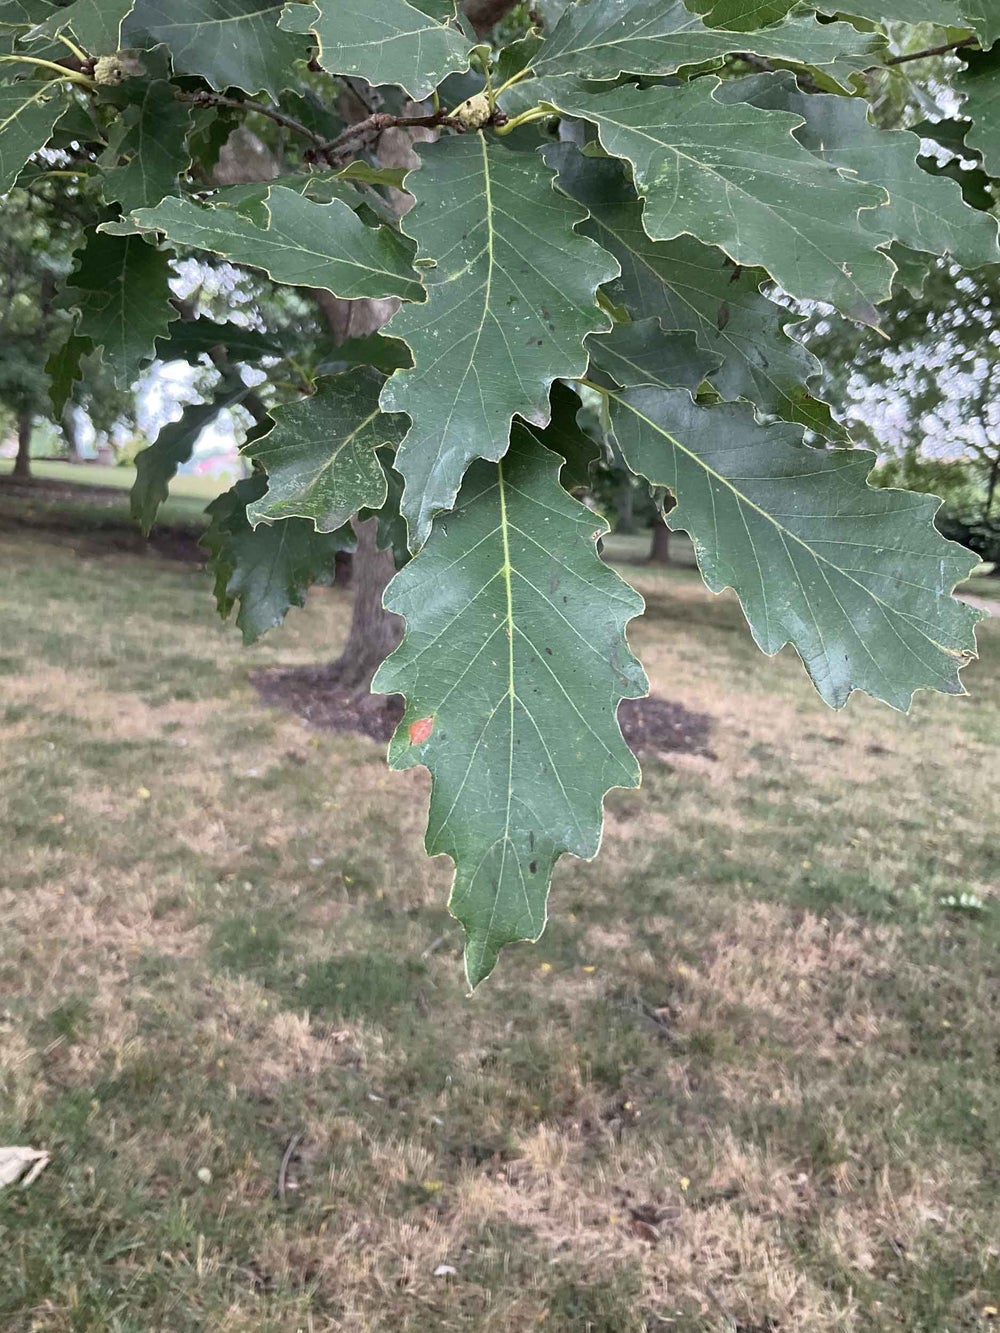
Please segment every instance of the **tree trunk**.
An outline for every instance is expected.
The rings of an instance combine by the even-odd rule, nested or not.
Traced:
[[[467,0],[462,9],[476,30],[478,36],[484,36],[515,7],[517,0]]]
[[[670,545],[671,532],[667,525],[665,516],[671,512],[676,506],[676,500],[671,494],[667,494],[663,497],[662,510],[658,511],[654,519],[650,553],[648,559],[651,564],[667,565],[671,564]]]
[[[351,627],[343,655],[332,666],[332,672],[338,682],[348,689],[361,693],[368,693],[375,672],[384,659],[397,647],[401,639],[403,626],[401,618],[385,610],[382,604],[384,591],[396,571],[392,550],[380,550],[377,545],[378,523],[377,517],[355,523],[358,544],[353,563],[352,580],[354,599]]]
[[[634,491],[631,476],[626,474],[620,488],[615,532],[623,534],[630,534],[635,531],[634,512]]]
[[[69,459],[74,462],[78,462],[80,457],[79,441],[74,406],[68,400],[64,407],[60,423]]]
[[[663,519],[658,515],[654,521],[650,553],[648,559],[650,564],[667,565],[671,563],[670,550],[670,530]]]
[[[18,449],[13,471],[13,477],[22,479],[31,478],[30,448],[32,435],[32,415],[28,412],[22,412],[18,419]]]
[[[987,494],[983,514],[983,521],[987,523],[991,514],[1000,476],[1000,446],[998,448],[990,469]]]
[[[377,519],[354,524],[359,543],[351,561],[350,582],[355,594],[351,627],[343,656],[330,665],[330,676],[346,689],[361,695],[369,692],[374,672],[402,638],[402,621],[382,608],[382,596],[396,569],[392,551],[379,551],[377,544]],[[399,306],[398,300],[342,300],[320,289],[311,292],[336,347],[349,338],[373,333],[383,326]],[[233,133],[213,174],[220,183],[228,184],[271,179],[280,174],[281,164],[255,136],[242,129]],[[420,163],[412,147],[413,137],[433,138],[431,131],[389,131],[381,137],[377,154],[382,165],[415,167]],[[399,191],[399,208],[402,212],[412,202],[409,196]],[[359,99],[355,118],[362,119],[369,109]]]

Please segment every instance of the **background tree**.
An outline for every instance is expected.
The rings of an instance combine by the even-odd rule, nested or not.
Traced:
[[[250,412],[246,454],[254,472],[214,503],[208,541],[219,603],[253,639],[330,573],[336,552],[356,547],[373,575],[360,591],[350,666],[385,629],[375,660],[396,637],[395,622],[363,615],[395,565],[384,608],[406,619],[406,637],[376,673],[374,688],[406,696],[406,713],[389,749],[394,768],[426,764],[434,778],[427,847],[456,861],[451,907],[467,929],[466,969],[473,986],[489,973],[503,944],[542,933],[550,872],[561,853],[596,854],[606,790],[638,783],[638,768],[617,727],[617,705],[648,688],[624,634],[642,603],[596,555],[604,525],[576,498],[601,450],[580,410],[597,396],[603,425],[638,484],[670,499],[667,526],[690,533],[708,587],[736,589],[757,642],[769,654],[792,642],[825,701],[839,708],[857,688],[902,709],[921,687],[960,693],[959,669],[974,651],[975,612],[949,595],[974,562],[933,529],[934,498],[867,486],[873,456],[851,450],[851,431],[817,394],[820,364],[794,336],[789,300],[872,329],[899,288],[947,258],[949,274],[1000,263],[992,193],[964,188],[907,130],[877,128],[892,98],[907,116],[920,101],[911,67],[961,51],[968,144],[987,183],[995,175],[996,19],[978,0],[852,0],[846,10],[779,0],[709,0],[701,22],[678,0],[591,0],[529,8],[432,0],[380,0],[376,42],[370,8],[351,0],[252,4],[195,0],[8,0],[0,14],[6,81],[0,84],[0,189],[21,188],[50,161],[101,197],[101,221],[88,227],[57,301],[73,314],[63,363],[97,352],[117,385],[128,386],[169,346],[185,340],[212,368],[206,401],[192,405],[138,456],[133,508],[147,529],[206,423],[226,409]],[[176,262],[252,269],[318,307],[333,348],[239,354],[243,331],[225,330],[176,289]]]
[[[946,501],[937,521],[941,530],[993,562],[1000,558],[1000,323],[1000,268],[990,267],[966,274],[943,261],[923,273],[915,291],[902,286],[886,309],[881,334],[818,318],[807,342],[824,363],[829,396],[842,405],[853,435],[887,456],[879,474],[886,483],[928,489]]]
[[[69,227],[50,215],[43,202],[26,190],[7,200],[3,212],[3,226],[0,230],[0,282],[3,294],[0,303],[0,402],[7,410],[16,427],[18,447],[13,474],[21,479],[30,476],[30,454],[34,420],[37,415],[52,415],[49,399],[49,383],[45,368],[48,357],[65,334],[64,321],[54,305],[58,282],[69,270]]]

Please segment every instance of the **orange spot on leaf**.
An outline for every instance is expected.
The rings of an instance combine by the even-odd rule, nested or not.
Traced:
[[[409,728],[409,732],[411,744],[416,745],[422,744],[430,738],[434,728],[434,720],[431,716],[416,721],[410,724]]]

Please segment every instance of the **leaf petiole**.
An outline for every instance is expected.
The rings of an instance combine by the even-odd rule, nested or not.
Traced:
[[[89,58],[85,52],[63,33],[58,33],[58,40],[63,43],[71,53],[84,64],[88,63]]]
[[[489,57],[484,48],[477,48],[475,53],[478,61],[483,71],[486,86],[485,90],[489,103],[491,109],[495,107],[496,97],[492,87],[492,80]]]
[[[495,91],[494,98],[497,99],[505,92],[529,75],[533,75],[534,71],[530,67],[526,67],[510,78],[499,88]]]
[[[68,69],[54,62],[39,58],[22,56],[0,56],[0,63],[13,63],[28,64],[56,72],[60,78],[91,90],[96,86],[90,78],[80,73]]]
[[[513,118],[503,126],[497,127],[495,132],[499,135],[507,135],[523,125],[552,117],[556,113],[552,111],[536,107],[528,110]]]

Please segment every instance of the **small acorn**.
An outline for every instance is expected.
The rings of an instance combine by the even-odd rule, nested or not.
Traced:
[[[468,99],[457,107],[452,114],[453,118],[457,120],[468,130],[475,130],[481,128],[489,122],[493,113],[488,95],[484,91]]]
[[[121,84],[133,71],[129,69],[129,64],[118,55],[110,55],[98,58],[95,63],[93,77],[95,83],[102,86],[115,86]]]

